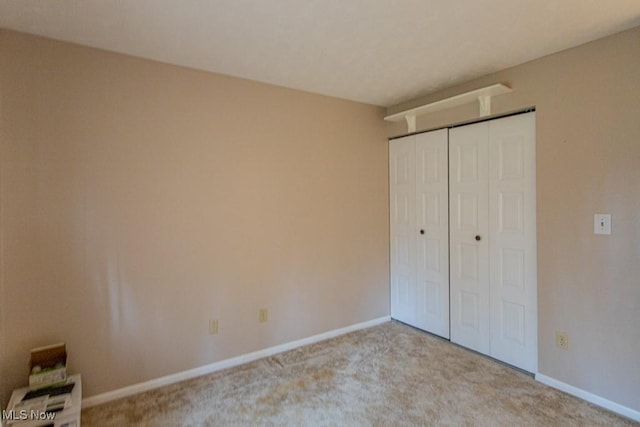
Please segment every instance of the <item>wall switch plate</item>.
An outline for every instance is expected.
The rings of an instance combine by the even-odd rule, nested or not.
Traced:
[[[609,235],[611,234],[611,214],[594,214],[594,234]]]
[[[218,321],[217,319],[215,320],[210,320],[209,325],[209,334],[213,335],[218,333]]]

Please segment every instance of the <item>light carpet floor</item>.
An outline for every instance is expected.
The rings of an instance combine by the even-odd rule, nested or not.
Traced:
[[[397,322],[390,322],[381,325],[256,361],[251,363],[87,409],[82,411],[82,427],[137,426],[243,426],[266,425],[320,426],[399,426],[430,425],[471,426],[550,426],[639,425],[605,410],[536,382],[531,376]]]

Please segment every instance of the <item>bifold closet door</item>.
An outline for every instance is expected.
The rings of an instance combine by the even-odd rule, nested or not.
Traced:
[[[410,136],[399,139],[389,141],[390,205],[390,252],[391,312],[392,318],[411,325],[415,325],[417,312],[416,301],[417,290],[416,285],[416,255],[415,180],[415,136]]]
[[[488,144],[489,140],[488,121],[451,129],[449,134],[450,160],[449,168],[450,206],[451,320],[451,341],[485,354],[490,354],[490,297],[489,274],[489,241]]]
[[[449,339],[449,283],[448,210],[448,165],[447,130],[443,129],[390,141],[390,191],[391,277],[391,314],[393,318]]]
[[[528,113],[490,121],[489,186],[490,279],[491,311],[491,356],[530,372],[537,372],[537,275],[535,153],[535,113]]]
[[[451,129],[449,137],[450,151],[450,181],[451,341],[489,355],[530,372],[537,372],[537,339],[535,179],[535,113],[528,113]]]
[[[417,327],[449,339],[449,286],[448,185],[448,131],[444,129],[416,135],[416,208],[417,268],[416,272],[417,300]]]

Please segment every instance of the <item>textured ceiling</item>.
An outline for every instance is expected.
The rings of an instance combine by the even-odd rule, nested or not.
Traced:
[[[267,0],[0,0],[0,27],[21,31],[156,60],[382,106],[389,106],[493,72],[639,25],[640,21],[640,0]]]

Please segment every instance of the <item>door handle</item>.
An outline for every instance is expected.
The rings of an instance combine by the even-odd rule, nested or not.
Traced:
[[[423,235],[425,234],[425,230],[424,229],[420,229],[420,234]]]
[[[475,238],[476,241],[480,241],[481,240],[481,236],[480,235],[476,235]]]

